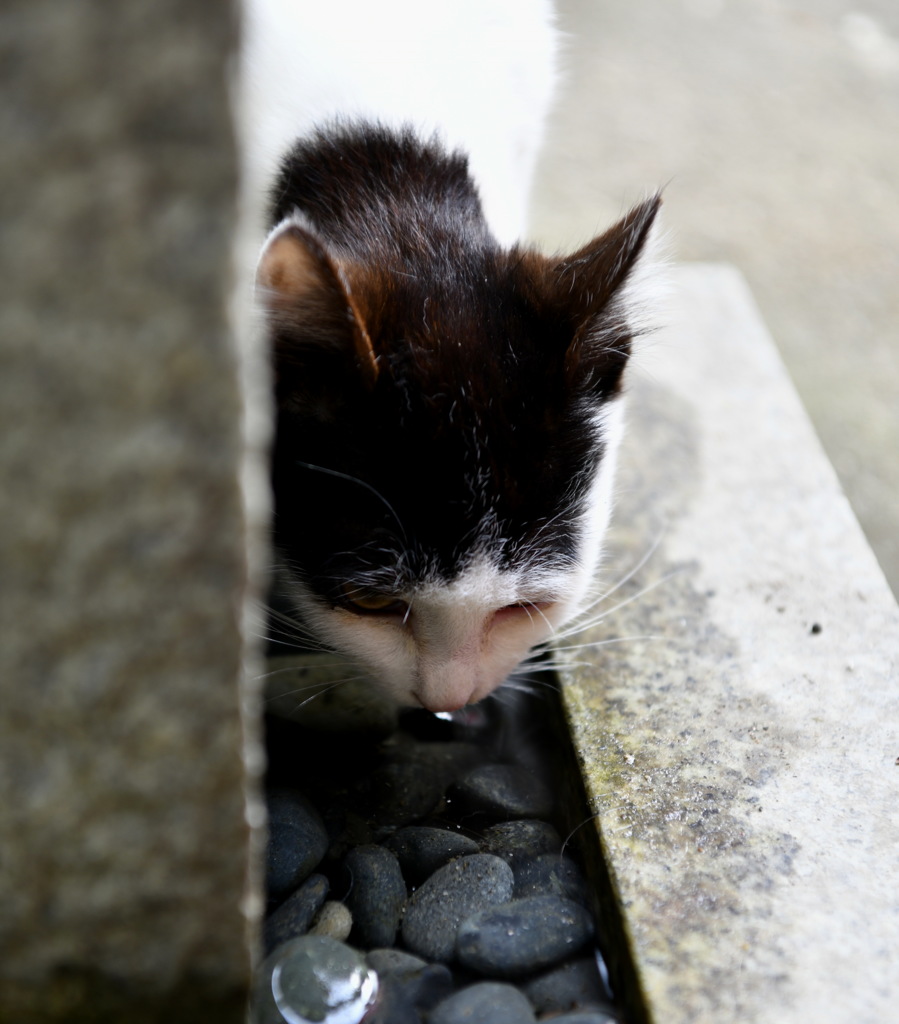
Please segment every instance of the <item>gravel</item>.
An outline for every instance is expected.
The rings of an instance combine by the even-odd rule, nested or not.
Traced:
[[[460,925],[483,907],[506,903],[511,898],[514,880],[513,872],[506,862],[491,854],[476,854],[455,860],[439,869],[417,890],[410,900],[402,926],[402,937],[408,948],[419,955],[435,961],[450,961],[454,957]]]
[[[552,808],[561,801],[550,766],[540,764],[533,752],[552,746],[533,739],[546,710],[524,714],[519,695],[513,712],[489,701],[444,721],[423,712],[404,714],[392,735],[368,726],[363,713],[346,713],[340,721],[362,723],[348,736],[324,735],[296,723],[272,722],[268,728],[271,839],[268,858],[269,914],[263,929],[267,958],[256,973],[252,1024],[303,1023],[307,1011],[321,1024],[394,1024],[519,1024],[552,1018],[559,1024],[617,1024],[621,1019],[602,980],[593,941],[598,929],[587,907],[589,891],[579,865],[565,852]],[[311,1007],[305,987],[318,991],[318,1007]],[[302,944],[320,941],[337,945],[321,947]]]
[[[581,949],[593,935],[594,927],[590,914],[581,905],[557,896],[549,895],[513,900],[468,916],[457,930],[455,952],[459,962],[471,970],[490,977],[513,977],[527,975],[556,964]]]

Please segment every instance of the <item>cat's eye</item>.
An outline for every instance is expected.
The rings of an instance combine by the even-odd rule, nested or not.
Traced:
[[[408,606],[406,602],[392,595],[367,590],[347,584],[341,588],[339,602],[347,610],[363,615],[405,615],[408,611]]]

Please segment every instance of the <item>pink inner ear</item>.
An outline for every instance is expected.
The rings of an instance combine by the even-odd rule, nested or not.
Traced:
[[[258,273],[259,285],[286,299],[300,300],[310,292],[325,286],[321,269],[317,264],[314,256],[293,231],[288,230],[271,240],[263,256]]]

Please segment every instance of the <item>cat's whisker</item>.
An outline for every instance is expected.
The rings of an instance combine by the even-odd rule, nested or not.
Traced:
[[[649,635],[636,635],[617,637],[596,641],[579,644],[562,646],[556,646],[555,649],[559,651],[569,651],[598,648],[615,644],[628,642],[647,641],[655,641],[665,639],[663,636],[647,634]]]
[[[574,618],[561,630],[555,634],[556,639],[561,639],[597,624],[614,609],[607,609],[593,619],[588,621],[588,616],[592,614],[600,605],[627,583],[644,567],[655,552],[665,534],[667,527],[663,527],[658,532],[648,548],[632,568],[613,585],[588,602]]]
[[[684,571],[679,568],[671,571],[640,590],[626,599],[603,611],[592,619],[585,621],[576,619],[565,629],[555,635],[554,640],[563,640],[592,628],[598,625],[611,615],[642,597]]]
[[[544,621],[551,632],[553,632],[553,626],[552,624],[542,610],[533,602],[529,601],[521,606],[527,611],[528,607],[529,606],[534,609],[537,613]],[[530,613],[528,611],[529,618],[531,618]]]
[[[597,603],[604,601],[632,579],[647,563],[658,548],[667,530],[667,524],[665,524],[657,533],[647,550],[634,566],[626,574],[626,575],[600,596]]]
[[[378,490],[365,481],[346,473],[309,463],[302,460],[296,460],[295,464],[314,471],[321,472],[357,484],[372,493],[387,507],[397,524],[404,539],[406,539],[406,532],[402,522],[391,504]]]
[[[286,674],[298,672],[298,665],[291,665],[269,670],[254,677],[255,679],[260,680],[267,679]],[[329,667],[334,667],[336,668],[353,665],[353,661],[345,661],[329,663]],[[299,688],[301,689],[314,687],[323,685],[322,683],[313,681]],[[364,676],[360,675],[348,678],[361,678]]]

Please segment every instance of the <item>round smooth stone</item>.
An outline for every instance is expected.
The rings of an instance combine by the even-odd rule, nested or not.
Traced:
[[[385,841],[384,845],[396,854],[404,876],[410,885],[419,885],[439,868],[455,857],[479,853],[478,843],[469,837],[446,829],[414,825],[401,828]]]
[[[463,989],[439,1004],[429,1017],[429,1024],[526,1024],[537,1020],[526,997],[516,988],[506,983],[490,982],[481,982]]]
[[[529,772],[517,766],[504,764],[484,764],[468,773],[451,788],[449,795],[452,801],[457,804],[456,813],[481,813],[498,820],[550,817],[554,809],[553,795],[547,786]]]
[[[324,903],[309,930],[309,934],[326,936],[344,942],[350,935],[353,925],[353,918],[349,909],[339,901],[332,900]]]
[[[554,852],[514,864],[515,884],[513,895],[515,899],[541,895],[555,895],[574,900],[584,906],[588,905],[589,893],[583,876],[575,862]]]
[[[260,967],[253,990],[251,1012],[254,1024],[339,1024],[358,1024],[375,1001],[378,991],[378,978],[356,951],[337,941],[323,936],[303,936],[281,945]]]
[[[410,953],[393,948],[380,948],[370,950],[366,955],[366,959],[370,966],[381,976],[392,974],[406,974],[421,970],[427,966],[427,961]]]
[[[419,958],[401,951],[400,950],[372,950],[366,957],[368,962],[377,972],[383,984],[388,978],[402,989],[408,1002],[418,1009],[426,1011],[430,1010],[450,994],[453,988],[453,979],[449,970],[444,964],[430,964]]]
[[[457,958],[462,965],[482,975],[505,978],[522,976],[555,964],[578,951],[593,935],[594,926],[591,915],[578,903],[555,896],[535,896],[492,907],[475,914],[464,921],[458,931],[456,946]]]
[[[323,859],[328,847],[328,835],[321,817],[310,801],[300,793],[292,790],[276,790],[267,795],[269,836],[266,853],[266,885],[270,900],[280,901],[301,885]]]
[[[364,1024],[421,1024],[421,1017],[411,1000],[405,987],[392,975],[380,979],[379,993],[376,1002],[364,1017]]]
[[[345,901],[354,918],[353,943],[365,949],[392,945],[406,902],[406,887],[397,857],[388,849],[375,845],[358,846],[348,854],[344,862],[351,881],[351,887]]]
[[[373,819],[382,825],[401,826],[413,823],[427,816],[442,799],[444,786],[441,772],[435,767],[414,763],[394,762],[378,767],[368,782],[371,801],[367,809]]]
[[[562,841],[556,829],[548,822],[531,819],[525,819],[498,823],[484,830],[481,842],[481,852],[492,853],[503,858],[514,868],[521,862],[546,854],[555,854],[561,851]]]
[[[620,1024],[620,1020],[617,1016],[600,1009],[586,1009],[563,1015],[551,1017],[552,1024]]]
[[[585,955],[552,968],[524,982],[522,988],[538,1013],[584,1012],[589,1008],[591,1012],[613,1012],[610,1004],[611,994],[602,979],[594,956]]]
[[[403,940],[408,949],[426,959],[446,962],[453,958],[460,924],[479,910],[507,902],[511,895],[514,879],[511,868],[500,858],[485,854],[475,854],[454,860],[434,873],[410,898],[402,926]]]
[[[329,889],[328,880],[323,875],[313,874],[303,883],[301,887],[273,912],[266,919],[263,926],[263,938],[266,954],[272,952],[276,947],[289,940],[307,934],[315,917],[325,902]]]

